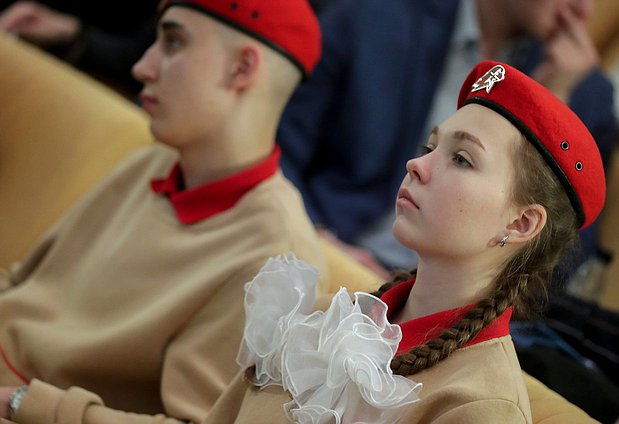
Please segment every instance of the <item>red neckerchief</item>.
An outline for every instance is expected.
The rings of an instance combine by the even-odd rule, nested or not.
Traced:
[[[271,155],[258,164],[225,178],[188,190],[184,190],[183,176],[178,162],[174,165],[166,178],[151,180],[151,189],[158,194],[166,195],[174,208],[180,222],[184,224],[192,224],[227,210],[234,206],[246,193],[268,178],[274,175],[279,168],[280,150],[277,146]]]
[[[400,325],[402,332],[402,339],[398,347],[397,354],[406,353],[416,346],[423,344],[429,340],[438,336],[443,329],[449,328],[476,305],[466,306],[436,313],[405,322]],[[509,324],[513,310],[510,306],[504,313],[483,329],[472,339],[464,345],[469,346],[503,336],[509,335]],[[405,304],[414,283],[414,279],[403,283],[399,284],[384,293],[380,299],[388,305],[388,316],[389,320]]]

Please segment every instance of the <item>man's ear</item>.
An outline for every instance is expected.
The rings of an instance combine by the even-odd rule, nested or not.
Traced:
[[[262,52],[256,45],[246,45],[239,49],[233,60],[232,69],[230,76],[230,87],[237,90],[243,90],[251,86],[258,77],[259,69],[264,60]]]
[[[510,243],[523,243],[529,241],[539,234],[546,225],[547,217],[547,212],[545,208],[538,204],[533,204],[519,208],[518,208],[516,218],[507,226]]]

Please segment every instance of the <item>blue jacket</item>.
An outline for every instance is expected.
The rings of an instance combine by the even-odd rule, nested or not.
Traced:
[[[334,231],[342,240],[350,242],[394,207],[395,196],[405,172],[405,162],[415,155],[448,50],[458,8],[458,0],[337,0],[328,7],[320,18],[323,34],[323,57],[309,81],[299,86],[284,113],[278,134],[284,172],[300,190],[312,220]],[[614,122],[612,84],[598,72],[593,72],[573,94],[572,105],[601,145],[612,146]],[[540,48],[535,48],[522,64],[513,64],[526,72],[532,70],[541,57]]]

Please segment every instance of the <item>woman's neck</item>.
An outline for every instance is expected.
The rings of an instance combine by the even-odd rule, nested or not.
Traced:
[[[425,259],[420,258],[416,280],[406,303],[396,317],[395,321],[400,323],[435,313],[476,303],[483,298],[489,295],[492,289],[492,284],[496,274],[496,268],[481,260],[474,263],[467,257],[466,264],[452,260],[438,259]]]

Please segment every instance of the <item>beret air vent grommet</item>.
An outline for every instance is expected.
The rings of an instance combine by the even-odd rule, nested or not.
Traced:
[[[581,163],[580,161],[575,164],[575,165],[576,170],[578,171],[582,171],[583,167],[582,161]]]
[[[567,140],[563,140],[565,141],[562,141],[561,145],[561,149],[565,151],[569,149],[569,142]]]

